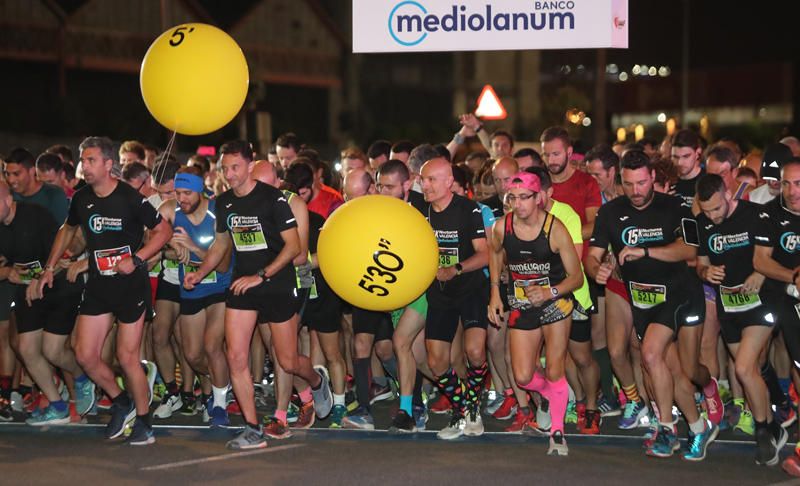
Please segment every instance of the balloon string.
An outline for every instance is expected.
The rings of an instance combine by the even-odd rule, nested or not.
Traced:
[[[156,181],[156,185],[161,185],[167,169],[167,164],[175,142],[177,132],[173,131],[172,135],[167,145],[163,154],[162,154],[160,166],[161,166],[160,176],[154,178]],[[158,164],[155,168],[158,169]]]

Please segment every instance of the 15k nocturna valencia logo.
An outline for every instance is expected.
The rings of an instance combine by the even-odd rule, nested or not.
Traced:
[[[431,13],[422,3],[412,0],[404,0],[395,5],[388,16],[388,30],[394,41],[403,46],[411,47],[421,43],[430,35],[443,35],[454,32],[485,32],[561,30],[575,30],[574,1],[570,0],[524,2],[532,7],[532,11],[495,11],[489,2],[481,9],[470,9],[464,5],[452,4],[450,10],[445,13]]]
[[[88,224],[89,228],[93,233],[98,234],[108,231],[122,231],[122,219],[105,217],[98,214],[93,214],[89,217]]]
[[[788,253],[794,253],[797,251],[798,245],[800,242],[800,235],[798,235],[793,232],[786,232],[781,235],[780,240],[780,244],[783,249]]]

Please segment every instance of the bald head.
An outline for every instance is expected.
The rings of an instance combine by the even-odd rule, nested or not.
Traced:
[[[422,189],[425,200],[434,204],[440,202],[446,205],[452,196],[452,186],[454,181],[452,167],[449,161],[441,157],[437,157],[426,162],[421,168]]]
[[[252,174],[252,178],[256,180],[274,187],[278,187],[278,183],[279,183],[275,166],[270,162],[266,160],[259,160],[254,163]]]
[[[344,195],[346,200],[351,200],[366,195],[375,193],[373,180],[370,174],[365,169],[354,169],[345,175],[344,182]]]
[[[501,199],[505,196],[507,190],[506,188],[511,179],[519,170],[517,160],[509,156],[504,156],[497,160],[492,167],[492,173],[497,194]]]

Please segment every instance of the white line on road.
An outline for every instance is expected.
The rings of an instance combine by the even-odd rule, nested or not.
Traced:
[[[153,471],[170,469],[206,463],[226,460],[249,456],[281,451],[305,446],[305,444],[289,444],[275,447],[239,452],[207,457],[203,458],[169,463],[141,468],[142,471]]]

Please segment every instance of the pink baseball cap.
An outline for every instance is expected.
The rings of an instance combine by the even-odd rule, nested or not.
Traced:
[[[535,193],[541,192],[541,183],[539,177],[536,175],[525,171],[521,171],[514,175],[511,179],[506,189],[515,189],[520,188],[529,190]]]

